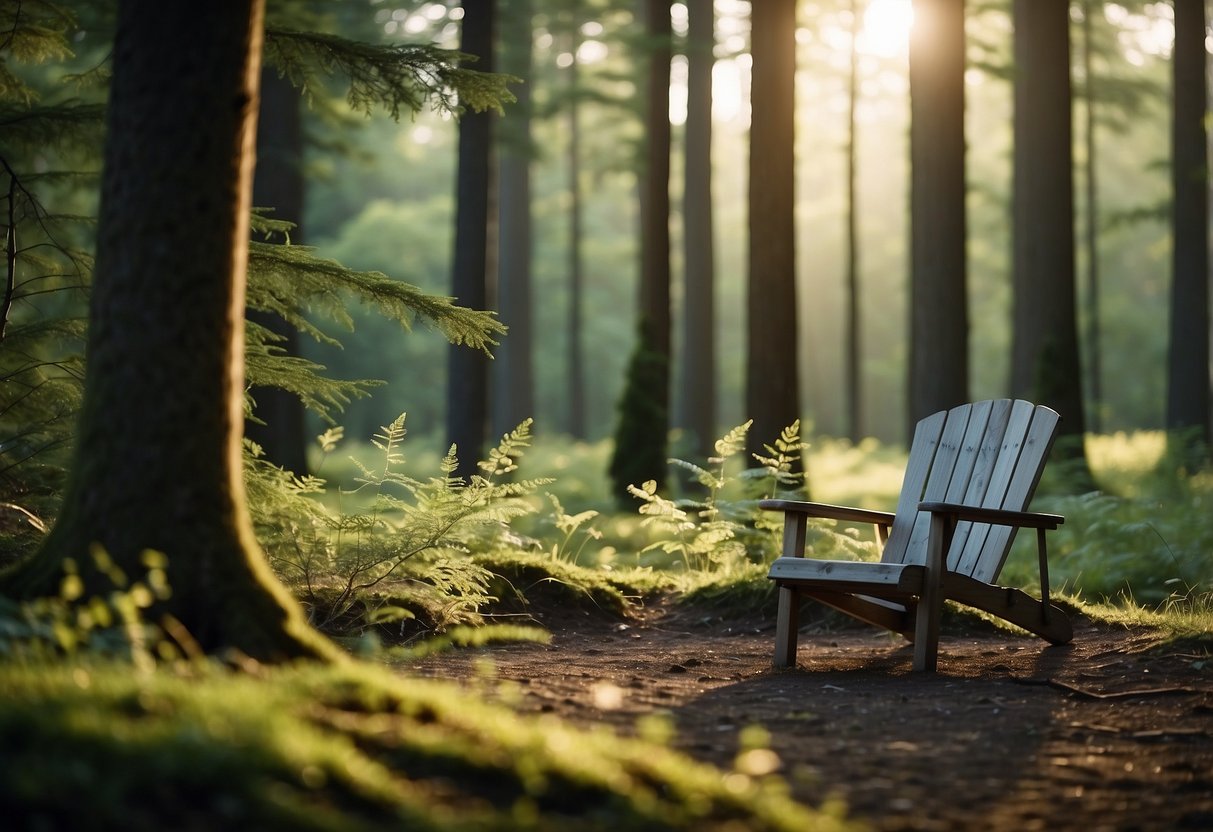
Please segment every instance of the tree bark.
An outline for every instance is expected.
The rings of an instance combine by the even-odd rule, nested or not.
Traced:
[[[8,588],[24,597],[54,591],[65,557],[76,560],[89,593],[104,593],[114,588],[90,559],[90,546],[101,546],[131,580],[145,572],[140,557],[147,548],[166,554],[172,596],[149,613],[174,615],[206,651],[234,648],[261,660],[337,654],[306,624],[299,608],[273,578],[254,539],[246,509],[241,474],[244,292],[263,9],[261,0],[217,4],[204,14],[181,4],[119,3],[87,351],[88,371],[71,476],[59,522],[36,557],[8,581]]]
[[[671,353],[669,191],[671,135],[669,116],[669,96],[672,31],[669,0],[646,0],[646,29],[653,45],[648,57],[647,79],[645,164],[640,206],[641,242],[640,318],[647,322],[651,349],[668,362]],[[653,389],[653,395],[659,399],[667,413],[669,409],[668,371],[663,389]]]
[[[531,164],[533,156],[531,129],[532,110],[530,84],[523,83],[515,87],[517,102],[508,109],[502,123],[499,145],[498,260],[497,306],[500,318],[510,330],[496,351],[493,397],[494,435],[503,435],[534,414],[533,330],[532,325],[532,265]],[[524,79],[532,77],[532,0],[506,0],[503,8],[502,71]]]
[[[669,372],[671,351],[669,192],[671,129],[669,119],[669,94],[672,30],[669,0],[642,0],[648,45],[647,55],[645,113],[645,162],[640,178],[640,266],[638,342],[632,353],[621,398],[612,459],[608,470],[622,507],[630,504],[625,486],[653,480],[660,486],[665,482],[669,424]]]
[[[582,254],[583,220],[583,208],[579,98],[580,94],[579,67],[577,53],[580,43],[578,34],[579,18],[574,15],[570,22],[570,50],[572,58],[567,71],[569,97],[567,115],[569,133],[567,151],[569,194],[568,262],[569,278],[569,301],[567,325],[568,353],[567,357],[568,411],[567,433],[575,439],[587,439],[586,412],[585,368],[583,340],[584,302],[584,267]]]
[[[1177,460],[1191,469],[1208,463],[1210,440],[1210,356],[1208,184],[1207,139],[1204,119],[1207,107],[1207,87],[1205,41],[1206,26],[1204,0],[1175,0],[1175,45],[1173,57],[1173,117],[1172,142],[1173,212],[1173,263],[1168,371],[1167,425],[1177,446]]]
[[[682,395],[682,426],[691,434],[694,450],[702,456],[712,455],[716,436],[716,372],[714,236],[712,194],[712,74],[714,62],[714,12],[712,0],[689,0],[687,45],[688,73],[688,97],[685,130],[685,171],[683,229],[685,278]]]
[[[274,209],[273,218],[295,222],[290,241],[296,245],[303,241],[302,225],[305,195],[303,168],[303,136],[300,93],[273,69],[264,69],[261,74],[260,112],[257,135],[257,160],[253,185],[253,205],[257,207]],[[245,435],[262,447],[267,461],[301,475],[307,471],[304,407],[298,397],[282,389],[262,387],[252,389],[256,416],[261,422],[248,421],[245,427]],[[299,332],[275,314],[251,312],[249,318],[284,338],[279,345],[290,355],[299,355]]]
[[[914,0],[915,21],[910,45],[911,131],[911,338],[908,418],[910,435],[917,421],[935,412],[968,402],[968,328],[966,240],[964,94],[965,40],[963,0]]]
[[[1056,453],[1080,463],[1075,472],[1083,481],[1091,480],[1082,443],[1085,425],[1076,313],[1069,19],[1068,3],[1043,3],[1036,0],[1015,0],[1013,8],[1015,76],[1014,82],[1013,267],[1012,393],[1056,409],[1062,416]]]
[[[771,0],[751,5],[752,86],[748,200],[749,220],[746,385],[746,412],[754,421],[749,433],[748,451],[755,452],[778,437],[781,430],[800,417],[794,205],[794,96],[796,4],[793,0]]]
[[[487,308],[488,239],[491,137],[491,112],[461,114],[459,127],[455,241],[454,245],[452,294],[462,306],[478,309]],[[483,454],[488,426],[488,358],[480,352],[461,345],[452,345],[449,354],[447,410],[448,441],[457,446],[459,463],[456,475],[467,479],[477,472],[477,464]],[[465,0],[460,51],[478,57],[473,66],[480,71],[493,71],[495,0]]]
[[[1102,431],[1103,384],[1100,313],[1100,291],[1101,287],[1099,261],[1097,150],[1096,136],[1097,122],[1093,53],[1095,49],[1092,17],[1097,13],[1094,0],[1083,0],[1083,61],[1086,90],[1084,114],[1085,118],[1085,186],[1087,211],[1084,242],[1086,250],[1087,272],[1085,348],[1086,352],[1090,427],[1097,434]]]
[[[848,111],[846,153],[846,215],[845,350],[844,372],[845,416],[848,437],[855,443],[862,439],[862,406],[860,284],[857,189],[857,110],[859,91],[859,56],[857,42],[863,19],[863,0],[851,0],[851,41],[849,55],[848,90]]]

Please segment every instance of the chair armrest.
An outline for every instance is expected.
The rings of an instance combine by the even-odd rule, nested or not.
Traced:
[[[892,523],[895,515],[889,512],[801,501],[778,499],[764,499],[759,502],[759,507],[768,510],[798,513],[811,517],[863,523],[872,523],[886,526]]]
[[[1055,529],[1064,523],[1064,517],[1059,515],[974,507],[949,503],[928,501],[919,503],[918,509],[933,514],[949,516],[954,521],[967,521],[1039,529]]]

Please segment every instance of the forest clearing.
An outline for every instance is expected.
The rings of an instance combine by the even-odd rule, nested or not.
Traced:
[[[807,630],[796,670],[773,669],[774,613],[722,618],[659,600],[623,621],[583,610],[573,614],[556,610],[538,619],[553,632],[551,644],[502,646],[430,658],[408,671],[461,682],[524,713],[550,714],[586,727],[607,725],[625,733],[652,732],[655,718],[673,747],[723,769],[784,777],[794,797],[812,806],[839,799],[850,817],[876,829],[1075,829],[1206,829],[1213,821],[1213,687],[1209,639],[1172,640],[1147,627],[1110,625],[1081,616],[1073,644],[1057,648],[958,614],[947,625],[938,677],[911,674],[907,642],[826,618]]]
[[[214,4],[0,0],[0,787],[4,829],[597,830],[1204,829],[1213,827],[1213,392],[1209,290],[1208,55],[1213,42],[1205,1],[985,0],[238,0]],[[822,604],[894,633],[877,633],[823,609]]]

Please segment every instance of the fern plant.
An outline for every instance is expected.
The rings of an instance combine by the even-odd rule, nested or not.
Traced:
[[[550,554],[554,560],[573,563],[578,562],[587,544],[592,540],[602,540],[603,534],[588,523],[599,515],[599,511],[587,510],[574,514],[568,514],[556,495],[548,493],[547,497],[552,507],[552,522],[561,538],[550,546]],[[574,545],[574,540],[580,534],[580,543]]]
[[[275,570],[303,597],[318,628],[341,631],[405,621],[424,611],[430,626],[441,628],[453,623],[476,620],[481,607],[494,599],[489,593],[491,573],[468,558],[469,552],[509,545],[509,523],[536,510],[528,497],[552,481],[547,479],[509,480],[531,439],[529,419],[504,436],[467,482],[454,474],[458,464],[455,447],[449,448],[436,475],[422,481],[404,474],[405,414],[401,415],[372,438],[381,463],[376,469],[353,459],[358,471],[353,489],[331,489],[317,477],[300,478],[262,460],[252,448],[257,463],[248,469],[249,489],[255,496],[255,522]],[[321,436],[326,454],[332,451],[340,437],[335,430]]]
[[[682,459],[670,459],[669,463],[690,473],[692,481],[706,491],[702,498],[671,499],[661,495],[656,482],[651,480],[638,487],[629,485],[629,493],[641,501],[642,522],[658,538],[643,550],[658,550],[678,557],[688,570],[734,572],[748,563],[762,563],[778,550],[779,518],[758,508],[761,498],[798,495],[804,476],[797,463],[809,445],[801,439],[799,419],[783,429],[774,443],[764,446],[765,453],[752,455],[758,465],[732,473],[744,448],[752,420],[734,427],[714,444],[715,455],[707,459],[707,468]],[[830,521],[821,521],[812,528],[818,550],[834,556],[860,557],[867,552],[852,537],[834,532]]]

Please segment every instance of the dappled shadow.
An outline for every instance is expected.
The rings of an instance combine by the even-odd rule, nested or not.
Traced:
[[[851,813],[870,819],[882,828],[997,828],[984,822],[987,808],[1013,790],[1025,771],[1033,769],[1046,728],[1055,720],[1056,694],[1012,681],[1025,668],[1016,645],[971,643],[958,655],[954,644],[934,677],[909,671],[912,648],[891,644],[882,637],[808,638],[796,670],[767,669],[752,677],[705,692],[674,711],[680,735],[689,739],[688,751],[724,764],[736,757],[743,726],[759,724],[770,733],[770,744],[797,797],[815,804],[834,796],[844,799]],[[1049,672],[1065,662],[1064,650],[1042,653],[1032,672]]]

